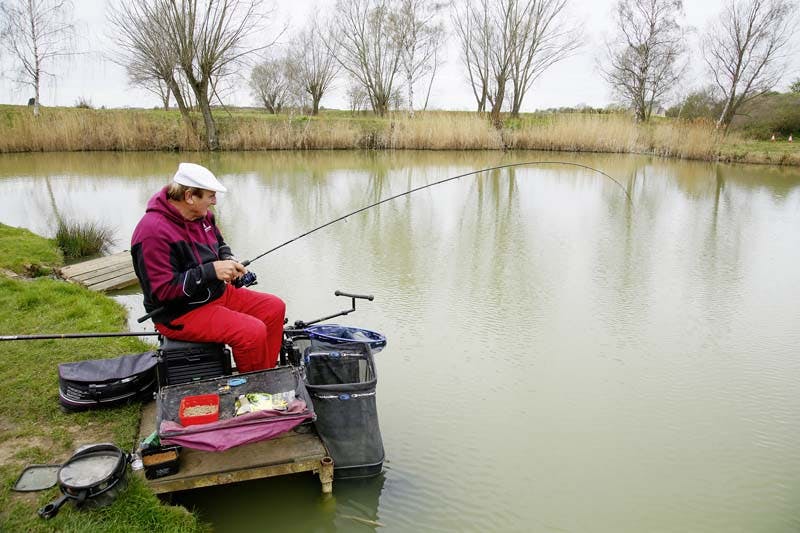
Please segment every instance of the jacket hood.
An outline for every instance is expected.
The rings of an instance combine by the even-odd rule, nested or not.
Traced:
[[[166,186],[151,197],[147,204],[146,212],[157,212],[177,223],[181,225],[186,221],[177,209],[169,203],[167,195],[168,186]]]

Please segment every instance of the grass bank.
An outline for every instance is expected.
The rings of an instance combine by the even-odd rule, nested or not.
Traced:
[[[69,501],[54,519],[46,521],[38,517],[36,510],[59,495],[58,488],[30,493],[19,493],[9,490],[25,466],[38,463],[62,463],[82,444],[112,441],[126,450],[134,449],[140,412],[139,404],[113,409],[72,414],[62,412],[58,404],[57,364],[62,362],[108,357],[147,350],[145,344],[134,338],[3,342],[0,357],[0,381],[3,385],[3,393],[0,397],[0,531],[196,531],[204,529],[194,516],[181,507],[164,506],[139,478],[131,475],[129,486],[111,507],[79,512]],[[121,331],[126,328],[125,310],[111,299],[83,288],[47,277],[13,279],[6,275],[0,275],[0,307],[6,311],[0,315],[0,335],[63,332],[100,332]],[[53,241],[39,237],[27,231],[0,224],[0,269],[25,274],[29,264],[54,266],[60,264],[60,254]]]
[[[717,135],[712,125],[706,122],[688,122],[671,119],[656,119],[648,124],[637,124],[624,114],[528,114],[516,119],[507,119],[502,130],[495,129],[484,116],[467,112],[419,112],[412,119],[402,112],[383,119],[369,114],[353,115],[349,112],[326,110],[316,117],[289,114],[275,115],[252,109],[216,110],[221,148],[227,150],[402,149],[427,150],[540,150],[582,152],[634,153],[699,160],[800,165],[800,146],[784,142],[761,142],[748,140],[735,133],[724,137]],[[46,108],[37,120],[25,106],[0,106],[0,153],[39,151],[91,151],[199,150],[203,144],[190,134],[177,111],[126,109],[101,110],[68,108]],[[203,124],[199,116],[193,118],[197,125]]]

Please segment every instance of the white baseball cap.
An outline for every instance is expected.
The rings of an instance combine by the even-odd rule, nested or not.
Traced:
[[[226,192],[227,190],[219,181],[211,171],[201,165],[183,162],[179,164],[178,170],[174,176],[173,181],[181,185],[219,192]]]

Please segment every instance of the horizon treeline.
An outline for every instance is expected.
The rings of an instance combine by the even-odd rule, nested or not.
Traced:
[[[475,98],[475,109],[499,128],[507,117],[518,118],[533,86],[555,64],[587,48],[585,34],[574,16],[574,0],[338,0],[322,3],[300,27],[292,31],[278,27],[264,0],[111,0],[107,20],[117,45],[104,54],[126,69],[130,83],[156,93],[167,110],[174,101],[190,134],[201,137],[208,150],[221,147],[214,107],[223,106],[231,88],[245,77],[255,100],[272,114],[291,109],[315,116],[334,83],[344,87],[351,112],[368,109],[381,118],[391,110],[403,110],[413,117],[416,110],[427,110],[431,88],[440,70],[448,43],[455,43],[464,81]],[[677,99],[683,107],[698,100],[695,93],[701,90],[710,100],[705,117],[724,133],[749,104],[774,90],[781,78],[798,16],[796,0],[724,0],[721,12],[710,18],[699,36],[704,72],[701,89],[679,95],[687,74],[689,28],[684,24],[683,0],[618,0],[612,8],[612,29],[596,59],[598,70],[615,95],[616,105],[631,112],[638,122],[647,122]],[[7,0],[0,5],[0,34],[8,55],[18,65],[19,80],[35,88],[34,115],[39,113],[39,85],[48,65],[65,55],[75,54],[72,2]],[[202,126],[191,116],[194,109],[200,114]]]

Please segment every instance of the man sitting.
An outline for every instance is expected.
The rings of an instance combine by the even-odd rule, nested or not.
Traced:
[[[152,316],[157,331],[169,338],[184,341],[225,343],[231,346],[238,371],[245,372],[271,368],[276,365],[282,340],[285,305],[280,298],[243,287],[237,288],[230,283],[246,273],[245,267],[237,261],[216,225],[214,216],[208,208],[216,203],[216,192],[227,192],[211,171],[197,164],[181,163],[172,181],[149,200],[145,213],[133,232],[131,250],[135,272],[142,287],[145,308],[148,313],[161,309]]]

